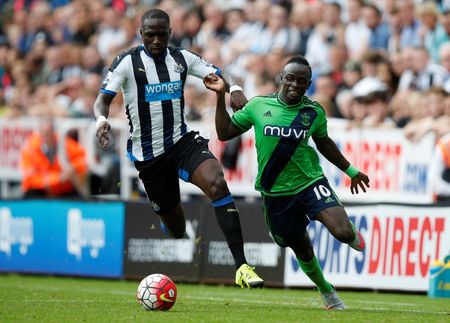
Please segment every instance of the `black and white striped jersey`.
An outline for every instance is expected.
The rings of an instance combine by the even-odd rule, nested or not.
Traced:
[[[187,74],[202,78],[211,73],[220,74],[220,69],[206,62],[199,56],[185,49],[179,48],[168,48],[165,55],[160,58],[154,58],[140,45],[121,54],[114,59],[105,78],[99,92],[115,95],[120,89],[122,91],[131,134],[127,144],[128,158],[133,161],[151,160],[167,151],[183,136],[189,131],[184,119],[184,102],[183,91]]]

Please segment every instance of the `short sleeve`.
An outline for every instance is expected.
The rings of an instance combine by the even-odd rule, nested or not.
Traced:
[[[315,137],[322,138],[326,137],[328,135],[327,126],[327,121],[325,112],[321,106],[319,110],[318,108],[318,115],[315,128],[313,132],[313,134]]]
[[[254,110],[253,107],[254,105],[252,100],[251,99],[244,107],[244,108],[235,112],[231,119],[233,123],[234,124],[240,129],[245,132],[249,130],[254,124],[254,120],[252,111]]]
[[[211,64],[206,61],[200,56],[194,53],[184,49],[182,53],[186,61],[188,68],[188,74],[202,79],[206,76],[213,73],[218,75],[222,74],[221,73],[220,69],[212,64]]]
[[[120,55],[116,57],[108,70],[107,74],[102,83],[101,87],[100,92],[114,95],[121,90],[122,86],[126,82],[127,78],[127,70],[129,71],[132,67],[128,65],[130,65],[131,59],[130,55],[124,56],[124,58]]]

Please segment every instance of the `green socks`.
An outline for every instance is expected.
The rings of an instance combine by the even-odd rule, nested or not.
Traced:
[[[315,284],[318,288],[320,293],[325,293],[332,292],[334,288],[324,277],[323,273],[318,260],[314,254],[313,259],[309,262],[304,262],[298,258],[297,259],[300,266],[303,271]]]

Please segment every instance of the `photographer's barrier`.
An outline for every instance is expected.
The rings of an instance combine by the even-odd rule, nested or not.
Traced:
[[[0,202],[0,271],[11,272],[54,274],[116,278],[122,278],[124,219],[124,204],[120,202],[94,202],[50,201],[22,201]]]
[[[186,218],[186,238],[176,240],[166,236],[161,232],[159,218],[148,203],[52,201],[0,201],[0,272],[14,272],[139,279],[151,273],[161,272],[179,281],[233,284],[235,270],[232,257],[218,224],[211,203],[203,199],[184,203]],[[450,253],[450,206],[367,205],[346,207],[351,219],[361,231],[366,241],[366,251],[359,253],[335,240],[319,222],[311,222],[308,228],[317,256],[324,270],[326,278],[338,287],[361,288],[383,290],[428,291],[430,268],[436,259],[442,259]],[[238,201],[245,244],[246,255],[250,265],[254,265],[267,284],[273,286],[302,287],[313,286],[308,278],[299,268],[291,249],[282,249],[272,242],[265,224],[260,199],[253,203]],[[445,282],[441,287],[445,290],[449,285]]]

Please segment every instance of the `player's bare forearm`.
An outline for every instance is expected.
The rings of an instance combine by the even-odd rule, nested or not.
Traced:
[[[215,120],[216,130],[219,140],[224,141],[231,139],[242,133],[242,131],[234,125],[226,109],[225,98],[225,83],[223,79],[214,74],[210,74],[205,76],[203,80],[204,83],[207,88],[215,92],[217,97],[216,102],[216,107]]]
[[[109,109],[112,99],[113,101],[114,96],[109,94],[100,93],[97,98],[94,104],[93,111],[94,109],[94,114],[97,120],[100,116],[107,118],[109,114]],[[96,135],[101,146],[104,149],[108,148],[111,139],[109,133],[111,128],[109,123],[105,119],[102,121],[98,120],[96,121],[100,122],[97,127]]]
[[[349,161],[344,157],[333,140],[327,136],[323,138],[312,137],[318,149],[321,154],[342,171],[346,171],[350,165]],[[360,188],[364,193],[369,186],[370,188],[369,182],[370,183],[369,177],[365,174],[359,171],[354,175],[348,175],[351,176],[351,182],[350,189],[352,194],[358,194]]]
[[[224,71],[222,71],[220,76],[224,82],[225,88],[225,90],[228,94],[230,90],[230,84],[234,84],[233,78],[232,77],[228,72]]]
[[[218,137],[218,139],[222,141],[226,141],[231,139],[241,134],[242,133],[239,128],[236,127],[231,120],[230,116],[226,110],[225,99],[225,92],[217,92],[217,97],[215,118],[215,122],[216,130]]]
[[[331,138],[327,136],[323,138],[318,138],[313,136],[313,139],[319,152],[329,161],[341,170],[344,171],[350,166],[350,163],[340,151],[335,143]]]
[[[97,118],[100,116],[108,117],[109,113],[109,108],[114,96],[107,94],[103,93],[99,93],[97,97],[93,107],[95,118]]]
[[[226,72],[222,72],[222,73],[221,77],[225,84],[225,91],[230,93],[230,102],[231,108],[235,111],[242,109],[248,101],[243,92],[241,89],[236,90],[235,88],[234,91],[232,85],[236,84],[236,82],[235,82],[230,74]]]

